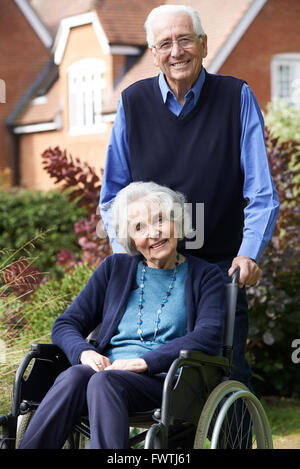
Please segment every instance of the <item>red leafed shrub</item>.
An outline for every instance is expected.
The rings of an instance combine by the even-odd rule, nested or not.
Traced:
[[[70,188],[69,199],[71,201],[78,199],[78,205],[83,206],[90,212],[95,213],[98,205],[101,186],[100,179],[95,172],[95,170],[85,162],[82,163],[79,158],[73,159],[72,155],[67,156],[66,150],[62,152],[57,146],[53,149],[50,148],[43,152],[42,157],[42,162],[44,170],[48,173],[51,178],[55,179],[55,184],[61,183],[61,189],[63,192]]]
[[[43,277],[38,269],[32,265],[24,258],[19,259],[11,264],[1,272],[3,282],[6,286],[5,291],[9,290],[14,292],[17,296],[22,296],[32,292],[38,286],[39,286],[43,279]]]
[[[16,302],[9,300],[12,291],[23,304],[29,299],[31,294],[39,287],[44,280],[44,278],[38,269],[29,263],[25,258],[21,257],[21,258],[0,270],[0,301],[2,301],[1,309],[0,324],[5,326],[6,334],[8,338],[12,339],[16,337],[18,333],[26,324],[21,308],[16,307]]]
[[[76,261],[76,257],[74,253],[73,253],[68,249],[62,249],[57,255],[57,260],[56,264],[58,265],[72,267],[78,264]]]
[[[99,229],[103,224],[98,208],[99,199],[101,187],[100,179],[93,168],[78,158],[74,160],[72,156],[68,156],[65,150],[62,152],[57,146],[53,149],[49,148],[42,154],[43,166],[51,178],[55,178],[55,183],[61,183],[61,191],[68,191],[69,201],[75,201],[79,206],[83,206],[89,213],[89,217],[79,220],[75,223],[74,228],[75,233],[79,238],[79,244],[82,248],[80,261],[76,262],[75,257],[69,250],[64,250],[57,255],[57,265],[63,265],[65,269],[70,268],[76,264],[80,264],[83,262],[95,267],[101,263],[107,255],[111,254],[111,249],[108,237],[99,236]]]

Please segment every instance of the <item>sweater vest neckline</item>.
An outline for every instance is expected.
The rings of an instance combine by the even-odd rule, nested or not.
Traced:
[[[193,109],[189,113],[184,116],[178,116],[173,113],[164,102],[159,85],[159,75],[153,80],[153,84],[154,94],[159,106],[164,114],[165,114],[166,118],[170,119],[180,126],[184,125],[193,119],[194,115],[198,112],[201,107],[201,103],[205,92],[207,81],[210,78],[205,70],[205,78],[201,92],[195,105]]]

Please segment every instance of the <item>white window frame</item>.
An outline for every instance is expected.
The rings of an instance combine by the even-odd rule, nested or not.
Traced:
[[[283,99],[287,101],[291,106],[295,106],[300,107],[300,53],[288,53],[284,54],[277,54],[272,57],[271,68],[271,95],[272,99]],[[288,94],[284,95],[282,87],[281,74],[284,66],[289,75],[287,82],[287,93]]]
[[[0,79],[0,103],[6,103],[6,84],[4,80],[2,79]]]
[[[106,70],[106,66],[103,60],[95,58],[86,58],[73,63],[68,69],[68,87],[69,109],[69,132],[71,136],[80,135],[84,135],[105,132],[108,125],[104,123],[102,117],[102,103],[103,89],[107,86],[103,77]]]

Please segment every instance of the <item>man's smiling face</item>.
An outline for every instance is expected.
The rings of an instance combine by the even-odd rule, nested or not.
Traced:
[[[203,58],[207,56],[207,38],[205,34],[200,40],[196,35],[193,26],[192,20],[187,14],[162,15],[152,26],[154,38],[154,45],[162,44],[165,41],[175,41],[183,37],[189,37],[193,38],[193,45],[187,49],[182,48],[177,42],[174,42],[171,50],[167,53],[159,53],[154,47],[153,52],[154,62],[164,74],[167,81],[170,87],[173,91],[182,86],[190,89],[199,76],[201,70]]]

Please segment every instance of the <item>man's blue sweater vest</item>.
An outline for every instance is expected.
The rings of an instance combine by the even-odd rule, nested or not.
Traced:
[[[213,75],[206,72],[206,78],[198,101],[194,109],[186,116],[182,118],[175,116],[164,103],[160,91],[157,77],[142,80],[132,85],[122,92],[129,143],[131,172],[134,181],[151,181],[168,186],[185,194],[189,203],[204,203],[204,246],[198,251],[189,250],[189,253],[211,261],[215,261],[233,257],[237,254],[242,238],[244,201],[242,192],[243,178],[240,166],[240,108],[241,88],[244,81],[229,76]],[[195,229],[197,220],[193,219]]]

